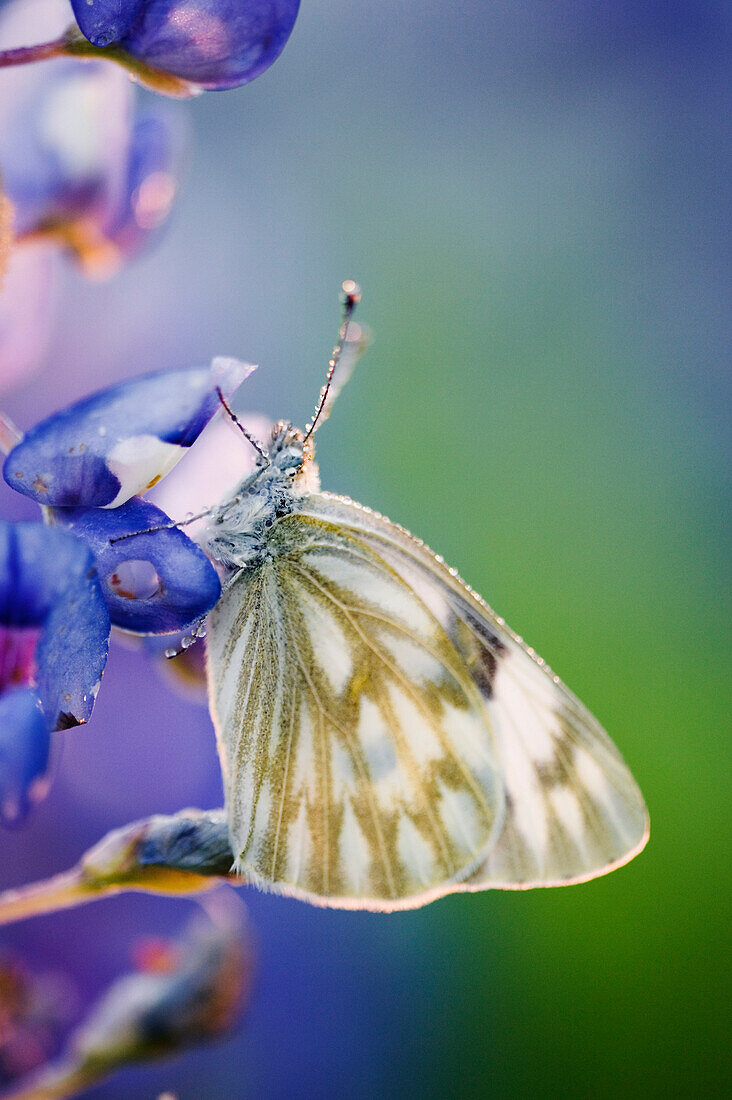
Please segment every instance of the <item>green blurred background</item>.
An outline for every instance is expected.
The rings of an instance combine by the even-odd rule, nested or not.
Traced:
[[[292,41],[273,70],[250,87],[179,106],[194,122],[191,156],[173,227],[159,248],[107,286],[88,286],[67,274],[53,365],[14,399],[13,414],[23,424],[109,378],[233,353],[263,364],[242,398],[249,408],[306,422],[337,327],[337,289],[345,276],[363,284],[361,315],[376,337],[317,443],[324,486],[372,505],[414,531],[448,559],[549,662],[611,732],[645,792],[652,823],[650,846],[632,864],[605,878],[573,889],[452,897],[414,914],[386,917],[323,913],[273,898],[250,900],[262,947],[260,991],[247,1026],[226,1048],[98,1090],[98,1097],[150,1097],[156,1083],[187,1096],[705,1096],[723,1093],[727,1045],[729,680],[722,671],[730,640],[729,537],[724,515],[729,475],[727,268],[724,242],[730,9],[728,3],[595,2],[372,0],[348,3],[305,0]],[[138,782],[140,762],[104,757],[114,718],[102,699],[94,737],[81,730],[64,756],[57,794],[36,824],[38,848],[73,792],[91,843],[107,825],[160,808],[152,792],[128,810],[119,791]],[[99,935],[117,920],[120,937],[164,910],[128,898],[95,913]],[[150,753],[164,753],[178,734],[158,716]],[[93,796],[67,776],[93,758]],[[54,946],[73,968],[73,917]],[[105,804],[105,778],[114,775],[117,802]],[[205,758],[209,787],[217,782],[212,751]],[[176,804],[206,795],[185,786]]]

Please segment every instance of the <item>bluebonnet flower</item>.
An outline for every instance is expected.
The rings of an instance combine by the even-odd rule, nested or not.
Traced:
[[[131,380],[98,393],[41,422],[10,448],[3,472],[9,485],[40,504],[49,526],[0,524],[0,816],[8,820],[22,817],[47,768],[50,731],[88,721],[107,657],[110,624],[137,634],[169,634],[194,630],[221,595],[218,573],[204,553],[160,508],[136,495],[154,486],[184,455],[221,407],[218,390],[229,396],[253,368],[232,360],[218,359],[210,367],[165,372]],[[2,441],[13,443],[12,427],[4,423]]]
[[[177,464],[221,407],[218,390],[229,397],[253,368],[234,360],[217,358],[210,367],[164,372],[130,380],[94,394],[36,425],[9,453],[3,471],[7,483],[45,508],[47,518],[77,534],[94,551],[104,596],[114,625],[138,633],[166,634],[193,629],[217,601],[221,590],[218,574],[202,550],[155,505],[137,495],[147,492]]]
[[[114,0],[70,0],[78,23],[55,40],[36,46],[17,47],[0,53],[0,67],[22,65],[35,61],[66,56],[91,58],[104,57],[121,65],[145,85],[166,95],[189,96],[203,90],[220,90],[244,85],[265,71],[280,55],[294,27],[300,0]]]
[[[84,723],[91,715],[107,659],[110,620],[97,575],[94,557],[86,545],[67,531],[30,523],[13,524],[0,520],[0,819],[9,824],[22,818],[33,800],[42,794],[42,782],[47,767],[51,732]]]
[[[140,112],[135,91],[126,75],[114,66],[66,59],[54,65],[2,74],[3,94],[0,100],[0,170],[5,191],[14,208],[13,229],[17,242],[40,238],[50,238],[71,252],[88,271],[108,273],[139,251],[167,216],[174,196],[182,133],[178,118],[173,120],[165,106],[153,102]],[[0,19],[0,35],[6,41],[47,11],[57,12],[61,0],[15,0]]]
[[[281,53],[292,31],[299,8],[299,0],[194,0],[94,0],[71,0],[79,28],[93,46],[110,48],[134,70],[140,63],[147,69],[176,77],[196,89],[227,89],[249,82],[268,68]]]

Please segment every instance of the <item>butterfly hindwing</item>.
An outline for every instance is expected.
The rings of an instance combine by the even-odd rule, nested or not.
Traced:
[[[269,561],[235,579],[210,617],[208,641],[210,689],[223,767],[230,832],[238,869],[248,878],[277,891],[343,907],[389,909],[417,905],[451,889],[478,865],[502,828],[503,792],[481,696],[444,627],[410,584],[358,538],[310,514],[295,514],[277,521],[268,540]]]
[[[421,596],[443,626],[482,695],[504,787],[505,815],[502,833],[461,889],[505,888],[512,889],[565,884],[593,878],[631,859],[644,845],[648,836],[648,817],[643,798],[622,757],[598,722],[549,669],[443,561],[407,532],[367,509],[326,493],[310,497],[304,509],[345,529],[375,552]]]

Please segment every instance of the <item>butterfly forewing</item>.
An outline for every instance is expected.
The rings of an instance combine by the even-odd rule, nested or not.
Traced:
[[[504,792],[505,810],[502,830],[482,862],[459,889],[522,888],[563,884],[590,879],[628,861],[643,848],[648,836],[648,817],[642,796],[620,754],[595,719],[550,670],[444,563],[407,532],[367,509],[339,497],[319,493],[303,503],[303,512],[338,530],[373,553],[408,585],[441,625],[484,701],[485,736],[495,748]]]
[[[387,909],[419,904],[453,888],[480,865],[502,830],[504,795],[483,698],[464,659],[427,600],[381,553],[356,532],[306,510],[278,520],[269,536],[267,561],[235,579],[210,618],[208,651],[212,701],[224,774],[228,818],[237,867],[245,877],[274,889],[333,905]]]

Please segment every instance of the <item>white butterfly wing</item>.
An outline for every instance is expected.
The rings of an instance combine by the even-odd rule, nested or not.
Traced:
[[[488,888],[520,889],[585,881],[609,871],[635,857],[648,839],[648,817],[643,798],[624,760],[598,722],[549,669],[439,557],[405,531],[368,509],[328,493],[309,497],[302,510],[320,522],[332,524],[369,549],[400,576],[442,625],[484,699],[487,734],[497,753],[505,803],[502,831],[478,868],[457,889],[478,890]]]
[[[267,888],[331,906],[388,910],[416,906],[450,890],[479,866],[503,829],[504,792],[481,692],[442,624],[412,584],[359,534],[305,503],[302,511],[279,519],[270,531],[267,562],[236,579],[210,616],[207,647],[211,701],[222,764],[230,835],[237,868],[244,877]]]
[[[242,875],[271,889],[333,906],[389,910],[417,906],[450,891],[559,885],[596,877],[631,859],[645,844],[649,825],[642,796],[617,750],[591,714],[452,570],[407,532],[360,505],[329,494],[313,494],[272,528],[270,562],[234,583],[210,617],[208,654],[211,698],[223,768],[232,846]]]

